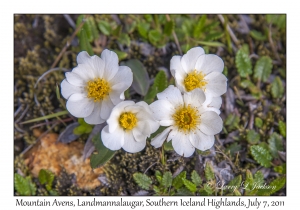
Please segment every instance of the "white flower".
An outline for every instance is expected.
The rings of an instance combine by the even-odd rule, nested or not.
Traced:
[[[61,92],[63,97],[67,99],[67,103],[66,106],[69,112],[76,117],[80,118],[84,118],[85,121],[90,124],[99,124],[104,122],[109,116],[113,107],[125,99],[124,95],[124,91],[129,88],[133,80],[133,76],[130,68],[125,66],[118,66],[118,57],[116,53],[108,50],[104,50],[101,55],[101,58],[95,55],[91,57],[85,51],[78,53],[77,60],[78,66],[73,69],[72,71],[65,74],[66,78],[61,82]]]
[[[107,123],[108,125],[104,127],[101,133],[101,137],[104,145],[111,150],[118,150],[122,148],[126,151],[132,153],[138,152],[145,148],[146,142],[147,137],[150,137],[150,134],[156,131],[159,127],[159,123],[155,119],[149,107],[146,103],[142,101],[135,104],[133,101],[123,101],[114,107],[109,118],[108,117]]]
[[[202,89],[206,95],[210,95],[212,97],[216,97],[220,96],[226,92],[227,88],[227,79],[222,73],[224,67],[224,63],[221,58],[216,55],[212,54],[205,54],[204,49],[200,47],[191,48],[187,53],[182,56],[173,56],[170,62],[170,70],[172,74],[175,79],[176,85],[182,92],[188,92],[198,88]]]
[[[179,89],[171,85],[162,92],[157,94],[158,100],[149,105],[156,118],[159,122],[161,126],[169,126],[164,131],[153,138],[151,144],[157,148],[161,146],[165,140],[169,141],[172,140],[172,144],[175,151],[180,155],[187,157],[191,156],[194,152],[196,148],[203,151],[211,148],[214,143],[214,135],[218,133],[222,130],[223,123],[222,120],[216,112],[211,110],[202,104],[205,102],[205,94],[201,89],[197,88],[190,92],[185,93],[182,95]]]

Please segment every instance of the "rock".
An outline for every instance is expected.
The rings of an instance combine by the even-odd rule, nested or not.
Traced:
[[[79,188],[86,190],[91,190],[97,187],[101,184],[98,178],[99,175],[103,174],[103,168],[98,168],[93,170],[90,166],[90,160],[88,157],[85,161],[82,156],[84,144],[79,142],[72,142],[68,144],[64,144],[57,141],[58,135],[53,133],[49,133],[44,137],[31,149],[25,154],[25,162],[28,166],[33,176],[38,177],[39,171],[42,169],[46,169],[52,171],[56,176],[59,175],[63,168],[65,169],[68,174],[75,174],[76,178],[76,183]]]

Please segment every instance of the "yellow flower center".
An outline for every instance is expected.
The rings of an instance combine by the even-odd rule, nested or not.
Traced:
[[[204,80],[205,74],[201,73],[203,72],[199,72],[195,70],[194,71],[188,74],[184,80],[184,84],[186,89],[188,92],[194,90],[195,88],[199,88],[203,90],[204,91],[205,89],[205,85],[208,83],[206,82],[208,81]]]
[[[122,128],[126,130],[131,130],[135,127],[137,123],[137,119],[135,115],[136,114],[134,114],[130,112],[125,112],[121,114],[119,118],[119,123]]]
[[[172,116],[175,122],[175,126],[177,126],[179,130],[184,132],[186,133],[192,131],[190,130],[195,130],[197,126],[200,122],[200,116],[197,109],[189,105],[186,107],[187,106],[182,106],[178,108],[177,109],[173,115],[174,116]]]
[[[106,80],[98,78],[93,81],[88,81],[86,88],[87,90],[87,97],[89,98],[93,98],[95,102],[103,100],[106,96],[107,97],[110,91],[110,87],[109,83]]]

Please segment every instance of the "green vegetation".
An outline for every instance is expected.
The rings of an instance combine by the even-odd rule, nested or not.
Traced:
[[[141,190],[147,191],[148,195],[286,195],[286,93],[286,15],[280,15],[182,15],[178,14],[170,15],[158,14],[130,15],[126,14],[114,15],[93,15],[69,15],[75,26],[68,23],[63,15],[16,15],[14,21],[14,40],[15,44],[14,59],[14,121],[15,195],[133,195]],[[137,154],[129,154],[122,150],[116,152],[108,150],[103,146],[100,135],[95,135],[92,140],[95,150],[91,157],[91,167],[104,167],[107,184],[89,192],[76,188],[76,184],[71,183],[72,177],[65,173],[56,177],[46,169],[40,171],[39,176],[34,178],[23,162],[21,154],[27,147],[36,143],[38,138],[34,135],[34,129],[39,129],[41,133],[52,132],[60,134],[72,123],[80,123],[72,132],[76,135],[76,141],[86,142],[94,127],[86,124],[83,119],[76,119],[66,111],[65,101],[59,94],[60,83],[64,78],[64,72],[69,71],[77,65],[76,58],[78,52],[85,50],[91,55],[100,55],[103,49],[109,49],[116,52],[122,65],[130,66],[133,72],[133,86],[125,92],[126,100],[145,101],[149,104],[156,100],[156,94],[175,82],[170,75],[170,60],[172,56],[186,53],[191,47],[202,46],[206,53],[216,54],[223,59],[225,67],[223,73],[228,77],[228,90],[222,97],[221,117],[223,121],[223,130],[216,136],[215,145],[211,150],[195,152],[191,158],[181,158],[174,153],[171,142],[165,143],[162,148],[155,149],[148,143],[157,133],[151,135],[144,150]],[[272,187],[268,190],[255,189],[255,185],[266,184]],[[223,180],[230,189],[221,189],[218,183]],[[39,24],[34,27],[35,20]],[[158,130],[163,132],[163,126]],[[246,186],[243,190],[242,183]]]

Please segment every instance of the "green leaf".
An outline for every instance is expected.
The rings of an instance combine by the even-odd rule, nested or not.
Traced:
[[[60,95],[59,85],[57,83],[56,86],[56,95],[58,100],[61,98]]]
[[[272,23],[276,25],[279,29],[285,29],[286,25],[286,15],[278,14],[275,15],[271,14],[267,14],[266,17],[268,23]]]
[[[135,181],[142,189],[149,190],[149,188],[152,183],[152,181],[147,175],[137,172],[138,173],[134,173],[133,176],[133,177]]]
[[[267,168],[268,168],[272,165],[271,164],[272,157],[269,151],[258,145],[253,145],[255,146],[251,146],[250,150],[252,155],[257,162],[261,165]]]
[[[209,149],[204,151],[199,150],[196,148],[197,155],[198,154],[203,156],[207,156],[211,154],[211,151]]]
[[[171,35],[173,30],[174,30],[175,24],[173,20],[171,20],[167,22],[164,27],[164,34],[168,36],[170,36]]]
[[[128,55],[126,52],[121,51],[117,50],[113,50],[117,55],[119,60],[121,61],[122,60],[126,59]]]
[[[163,145],[165,151],[173,151],[174,149],[172,145],[172,141],[167,142],[166,140]]]
[[[129,34],[133,33],[135,30],[137,26],[137,22],[136,21],[132,21],[131,24],[126,24],[125,27],[125,31]]]
[[[286,163],[283,163],[282,165],[274,167],[274,171],[281,174],[286,174]]]
[[[236,153],[241,150],[241,145],[236,142],[232,144],[226,148],[226,152],[229,151],[232,158],[235,154]]]
[[[246,196],[253,195],[254,195],[256,191],[253,190],[253,186],[254,182],[253,176],[250,170],[247,169],[246,172],[246,176],[244,186],[241,186],[245,188],[245,194]]]
[[[140,35],[142,37],[146,39],[148,38],[148,33],[150,26],[150,24],[142,22],[140,22],[139,24],[138,22],[137,28]]]
[[[264,182],[264,176],[262,172],[261,171],[257,171],[254,175],[254,183],[258,185],[262,185]]]
[[[133,75],[133,81],[132,86],[135,91],[139,94],[143,96],[145,96],[149,88],[149,84],[150,85],[148,72],[146,70],[144,66],[139,60],[135,59],[132,59],[125,62],[124,63],[125,66],[127,66],[132,69]]]
[[[195,194],[193,193],[188,189],[185,187],[181,187],[183,188],[178,189],[176,195],[179,196],[192,196]]]
[[[162,37],[161,33],[157,30],[150,30],[148,34],[148,37],[151,44],[156,45],[162,38]]]
[[[286,177],[281,177],[277,178],[269,184],[269,185],[274,188],[272,189],[270,194],[273,194],[281,189],[285,186],[286,181]]]
[[[251,92],[252,96],[254,96],[256,98],[260,98],[262,94],[262,93],[261,89],[260,89],[251,82],[252,81],[247,80],[243,80],[241,83],[241,86],[244,88],[250,89],[248,90]]]
[[[275,98],[281,98],[284,92],[284,88],[281,80],[280,77],[276,76],[276,78],[274,80],[271,84],[271,93],[274,99]]]
[[[284,147],[283,149],[283,143],[282,139],[280,135],[274,132],[274,134],[273,132],[268,140],[269,146],[269,148],[271,153],[274,158],[278,158],[279,157],[278,152],[279,151],[283,151]]]
[[[234,195],[239,196],[241,196],[241,194],[238,189],[239,189],[240,185],[241,186],[242,181],[242,177],[243,176],[239,175],[238,176],[234,178],[229,182],[228,186],[234,187]]]
[[[208,34],[205,36],[205,41],[212,41],[220,38],[225,34],[222,32],[212,32]]]
[[[161,194],[161,190],[158,186],[154,185],[153,184],[153,189],[157,195],[160,195]]]
[[[144,17],[147,22],[152,22],[153,20],[152,15],[150,14],[145,14]]]
[[[109,150],[109,149],[104,146],[101,139],[101,135],[99,134],[98,134],[94,136],[92,141],[94,142],[95,147],[97,151],[97,154],[92,154],[91,158],[90,159],[90,163],[92,168],[96,168],[101,166],[105,164],[108,161],[114,156],[116,151]]]
[[[54,180],[55,176],[51,171],[43,169],[41,169],[38,176],[39,180],[40,183],[42,184],[46,184],[46,188],[49,192],[52,188],[52,184]]]
[[[122,25],[120,25],[116,26],[113,30],[112,28],[111,34],[116,37],[119,37],[122,31]]]
[[[204,187],[204,191],[207,193],[204,195],[212,195],[214,191],[213,190],[210,186],[211,185],[205,184]]]
[[[205,171],[205,176],[207,181],[215,179],[215,177],[213,167],[211,163],[212,162],[206,162]]]
[[[194,27],[193,36],[195,38],[199,38],[201,34],[201,32],[202,32],[205,25],[206,19],[206,15],[204,14],[203,16],[202,14],[198,21],[196,26]]]
[[[240,126],[238,126],[240,121],[240,117],[236,116],[238,115],[232,114],[230,113],[227,117],[224,124],[227,126],[228,126],[228,130],[232,130],[237,128]]]
[[[27,176],[29,177],[26,177],[26,179],[28,182],[31,194],[32,195],[36,195],[36,191],[37,189],[35,183],[32,182],[31,177]]]
[[[168,84],[167,77],[164,71],[159,71],[156,76],[153,84],[150,88],[148,92],[144,98],[144,101],[148,103],[149,104],[153,102],[157,94],[158,93],[163,91],[167,88]]]
[[[86,30],[82,29],[81,28],[79,42],[80,50],[83,51],[87,51],[89,55],[94,55],[91,44],[90,43],[87,37],[87,35]]]
[[[266,82],[268,79],[271,73],[272,69],[272,59],[268,56],[264,56],[260,58],[259,59],[256,63],[254,70],[254,78],[256,78],[264,82]]]
[[[182,178],[183,183],[188,190],[194,193],[195,192],[197,191],[197,188],[195,184],[188,180],[184,178]]]
[[[265,39],[267,38],[266,35],[262,34],[260,31],[252,30],[250,32],[250,36],[256,40],[261,41],[267,40]]]
[[[162,178],[162,185],[167,188],[171,186],[172,184],[172,176],[171,172],[167,171],[169,172],[165,172]]]
[[[186,171],[183,171],[180,173],[173,179],[172,186],[174,186],[177,190],[183,186],[183,180],[182,182],[183,177],[185,180],[186,176]]]
[[[112,30],[110,25],[107,21],[101,20],[98,22],[98,27],[99,29],[104,35],[109,36],[111,34]]]
[[[197,41],[195,42],[201,45],[213,47],[225,47],[225,45],[223,43],[211,41],[210,42],[208,41]]]
[[[200,186],[202,184],[202,180],[198,173],[194,170],[193,170],[191,174],[191,178],[193,183],[197,186]]]
[[[250,74],[252,74],[252,66],[251,61],[248,54],[243,49],[239,49],[237,53],[235,58],[235,62],[237,67],[237,70],[241,77],[246,77]]]
[[[162,175],[160,171],[156,170],[155,172],[155,176],[158,182],[161,184],[162,180]]]
[[[258,143],[260,139],[260,135],[256,132],[253,130],[249,130],[247,133],[247,141],[251,144],[256,144]]]
[[[130,46],[130,36],[129,38],[128,34],[126,34],[122,33],[118,39],[119,43],[123,45]]]
[[[28,180],[20,175],[20,174],[15,173],[14,178],[14,183],[16,191],[21,195],[26,196],[32,195],[31,188]]]
[[[273,194],[278,191],[285,186],[286,181],[286,177],[280,177],[278,178],[277,178],[270,183],[268,188],[263,189],[259,189],[257,193],[257,195],[262,196],[267,196]]]
[[[57,113],[51,114],[41,117],[33,119],[20,123],[21,124],[25,124],[39,121],[47,119],[49,119],[61,116],[70,113],[66,110],[58,112]]]
[[[255,125],[257,128],[261,128],[263,125],[263,120],[261,118],[255,117]]]
[[[279,124],[279,128],[280,134],[284,137],[286,137],[286,123],[280,120],[278,124]]]
[[[86,21],[83,27],[87,34],[87,35],[89,42],[91,42],[98,38],[99,34],[97,29],[95,21],[93,17],[94,16],[89,16]]]

